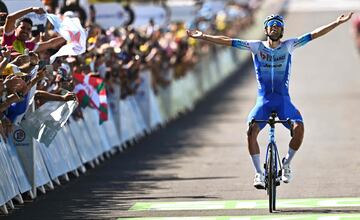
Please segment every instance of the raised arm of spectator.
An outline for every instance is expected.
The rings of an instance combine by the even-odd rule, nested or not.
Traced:
[[[0,105],[0,113],[6,111],[8,107],[9,108],[12,103],[14,103],[18,102],[22,100],[22,97],[18,96],[18,94],[23,94],[26,88],[26,84],[22,79],[18,77],[13,75],[14,76],[7,76],[5,80],[4,81],[0,83],[0,94],[4,94],[5,91],[5,96],[3,101]]]
[[[64,101],[64,102],[72,100],[77,100],[76,97],[77,96],[73,93],[68,93],[65,95],[60,95],[47,92],[48,91],[37,90],[35,94],[35,98],[39,99],[43,102],[50,101]]]
[[[326,25],[320,27],[311,32],[311,35],[312,39],[315,39],[322,36],[326,34],[332,30],[339,25],[346,22],[347,21],[352,18],[353,12],[352,12],[347,15],[348,16],[343,15],[339,16],[336,20]]]
[[[217,44],[228,46],[232,46],[232,38],[225,36],[216,36],[204,34],[203,32],[196,30],[193,31],[187,30],[187,34],[188,36],[196,39],[200,39],[203,40]]]
[[[40,70],[37,73],[36,77],[35,77],[30,80],[31,81],[27,83],[27,87],[25,92],[23,93],[25,94],[29,92],[33,86],[34,86],[45,77],[46,71],[46,69],[44,68]]]
[[[5,46],[6,50],[3,51],[2,54],[3,59],[0,64],[0,73],[2,73],[6,67],[7,65],[10,61],[11,52],[12,51],[8,50],[7,46]]]
[[[62,44],[66,42],[66,41],[63,37],[59,36],[51,39],[47,41],[38,43],[38,47],[36,48],[35,52],[39,52],[44,51],[51,48],[55,48]]]
[[[18,102],[22,100],[22,98],[14,94],[10,94],[12,95],[7,96],[7,98],[4,102],[0,104],[0,112],[4,112],[5,111],[9,108],[11,104]]]
[[[15,12],[8,15],[5,22],[4,29],[5,33],[10,33],[14,31],[15,30],[15,26],[16,20],[28,14],[29,13],[34,12],[38,14],[42,14],[45,13],[44,9],[37,7],[32,7],[24,9]]]

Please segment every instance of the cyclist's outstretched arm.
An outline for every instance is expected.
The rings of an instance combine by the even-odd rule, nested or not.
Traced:
[[[353,13],[354,12],[352,12],[347,15],[348,16],[343,15],[339,16],[336,20],[337,21],[332,22],[327,25],[322,26],[316,29],[312,32],[311,33],[311,38],[314,39],[315,39],[322,36],[326,34],[332,30],[339,25],[346,22],[347,21],[352,17]]]
[[[187,30],[187,32],[188,36],[196,39],[200,39],[211,42],[217,44],[228,46],[232,46],[232,38],[225,36],[216,36],[204,34],[203,32],[196,30],[192,30],[194,31]]]

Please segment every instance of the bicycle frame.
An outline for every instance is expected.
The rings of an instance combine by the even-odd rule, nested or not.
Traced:
[[[275,127],[274,125],[270,125],[269,134],[269,143],[267,147],[265,161],[268,161],[268,153],[270,149],[268,148],[271,146],[273,147],[272,152],[276,153],[275,154],[274,158],[276,170],[275,169],[276,175],[278,172],[278,164],[279,164],[280,171],[282,169],[281,165],[282,164],[277,162],[281,161],[280,160],[276,143],[275,138]],[[267,175],[266,171],[267,171],[265,168],[265,176]]]
[[[275,137],[275,123],[288,123],[291,127],[290,131],[292,137],[292,123],[290,119],[284,120],[276,120],[277,116],[277,112],[273,112],[268,120],[257,120],[253,119],[250,123],[266,123],[270,125],[269,134],[269,143],[267,147],[265,162],[265,188],[269,197],[269,211],[272,213],[276,208],[276,188],[278,184],[280,184],[281,173],[282,167],[276,144]],[[278,170],[280,167],[280,173]]]

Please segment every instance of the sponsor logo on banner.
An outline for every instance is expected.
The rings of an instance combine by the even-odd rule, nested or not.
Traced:
[[[14,131],[13,136],[14,140],[17,142],[21,142],[25,140],[26,136],[25,131],[22,129],[18,129]]]
[[[12,137],[14,145],[14,146],[19,147],[29,147],[32,143],[32,139],[28,134],[27,136],[27,131],[22,128],[18,126],[15,126],[15,128],[11,137]]]

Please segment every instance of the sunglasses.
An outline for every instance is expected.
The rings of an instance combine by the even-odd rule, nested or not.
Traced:
[[[284,27],[284,23],[278,20],[274,19],[275,20],[269,20],[271,21],[267,22],[266,26],[269,27],[275,26],[280,27]]]

